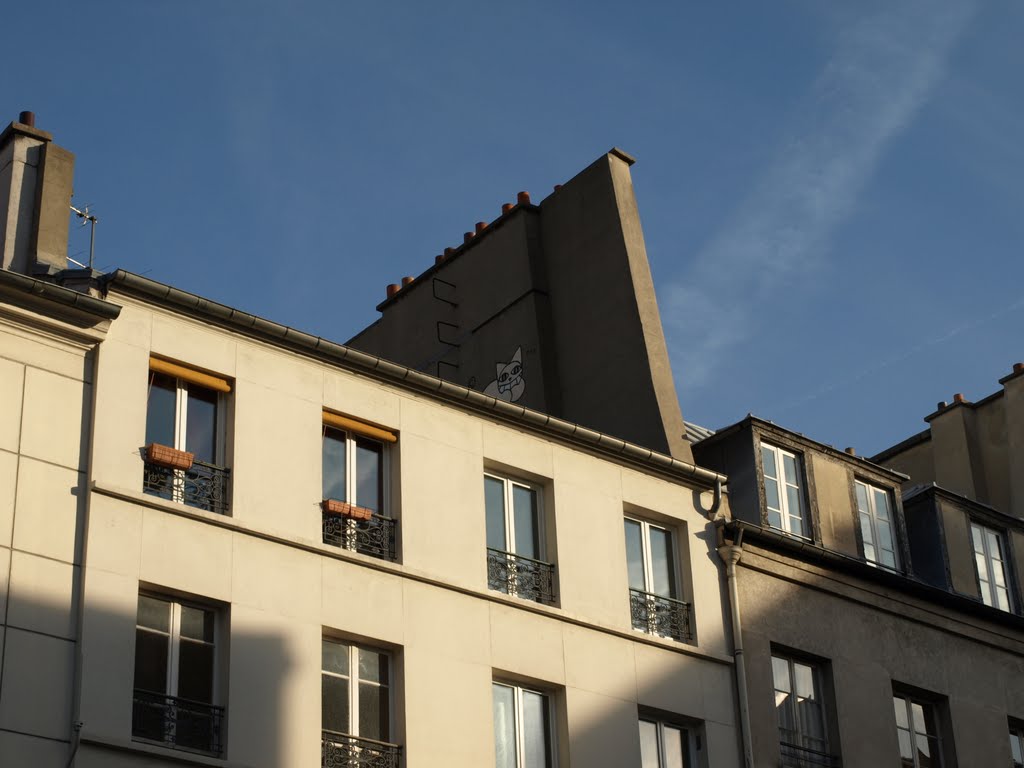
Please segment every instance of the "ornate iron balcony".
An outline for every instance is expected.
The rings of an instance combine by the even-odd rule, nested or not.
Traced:
[[[525,599],[547,604],[555,603],[554,588],[554,565],[515,554],[487,548],[487,559],[488,588]]]
[[[383,559],[396,560],[396,532],[397,520],[374,514],[370,520],[356,520],[332,514],[322,514],[322,527],[323,543]]]
[[[322,735],[322,768],[399,768],[402,747],[394,744],[323,730]]]
[[[633,628],[643,631],[649,634],[663,636],[683,642],[692,642],[692,636],[690,625],[690,607],[688,603],[678,600],[630,588],[630,614]]]
[[[228,493],[230,469],[195,460],[190,469],[182,470],[172,469],[149,462],[144,463],[143,492],[200,509],[221,514],[228,513]]]
[[[223,753],[222,730],[224,707],[191,701],[168,695],[135,689],[133,699],[133,711],[132,732],[134,737],[177,749],[199,752],[218,757]]]
[[[842,764],[841,757],[808,747],[804,747],[784,741],[780,741],[781,765],[785,768],[841,768]]]

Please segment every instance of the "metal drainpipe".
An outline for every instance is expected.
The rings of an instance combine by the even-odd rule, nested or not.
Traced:
[[[724,544],[718,547],[717,551],[727,569],[728,597],[730,603],[732,622],[733,650],[739,708],[741,734],[744,756],[744,767],[754,768],[754,764],[749,715],[749,704],[742,637],[742,628],[736,571],[736,565],[742,557],[742,528],[734,544]]]

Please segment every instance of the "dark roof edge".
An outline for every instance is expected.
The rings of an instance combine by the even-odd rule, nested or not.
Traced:
[[[926,442],[931,439],[931,434],[930,429],[926,429],[909,437],[898,443],[878,453],[871,457],[872,462],[879,463],[920,443]]]
[[[1024,630],[1024,617],[988,606],[979,601],[929,584],[914,576],[895,572],[872,565],[863,560],[825,548],[806,540],[745,521],[733,520],[726,524],[726,530],[734,535],[742,529],[746,539],[752,539],[771,548],[823,565],[834,566],[837,570],[908,593],[927,601],[941,605],[946,608],[974,615],[997,624],[1009,625],[1018,630]]]
[[[1006,527],[1011,527],[1020,531],[1024,532],[1024,520],[985,503],[970,498],[933,482],[912,487],[902,494],[903,502],[922,496],[930,495],[944,498],[958,505],[971,512],[989,517],[999,521]]]
[[[106,293],[113,285],[125,291],[242,333],[263,338],[293,349],[351,367],[389,383],[405,387],[540,431],[549,433],[607,455],[655,468],[661,472],[685,478],[704,487],[727,482],[726,476],[544,413],[493,398],[471,389],[241,311],[124,270],[119,269],[102,277],[99,282]]]
[[[36,279],[23,274],[6,270],[0,270],[0,284],[21,292],[52,301],[55,303],[70,307],[95,317],[99,320],[111,320],[117,318],[121,310],[120,306],[72,289],[66,288],[49,281]]]

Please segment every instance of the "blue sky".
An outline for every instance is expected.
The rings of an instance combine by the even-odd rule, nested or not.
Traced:
[[[424,270],[478,220],[490,220],[523,188],[539,199],[614,145],[637,156],[633,177],[684,416],[709,427],[725,426],[751,412],[828,443],[870,454],[925,427],[922,418],[956,391],[979,400],[1024,356],[1024,142],[1024,5],[1013,0],[694,3],[391,3],[158,0],[56,4],[16,1],[5,8],[5,74],[0,86],[7,122],[24,109],[77,156],[75,200],[97,213],[97,268],[122,267],[340,342],[374,320],[386,284]],[[85,256],[88,236],[74,232],[72,253]]]

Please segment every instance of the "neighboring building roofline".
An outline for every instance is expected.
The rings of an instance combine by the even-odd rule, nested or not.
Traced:
[[[41,280],[8,270],[0,270],[0,287],[51,301],[57,304],[77,310],[93,317],[97,320],[112,320],[118,317],[121,310],[120,306],[75,290],[63,287],[49,280]]]
[[[895,455],[911,448],[921,443],[927,442],[931,440],[931,434],[930,429],[926,429],[905,439],[902,441],[878,453],[871,457],[871,461],[879,464]]]
[[[727,481],[726,476],[655,451],[540,412],[497,399],[468,388],[230,307],[133,273],[119,269],[100,278],[99,283],[105,294],[112,287],[205,321],[335,363],[340,363],[391,384],[410,389],[539,431],[616,458],[639,464],[708,488]]]
[[[783,433],[798,442],[803,443],[816,450],[847,462],[864,466],[874,472],[890,475],[895,479],[902,481],[910,479],[906,474],[878,464],[872,459],[852,454],[808,437],[802,434],[780,426],[774,422],[763,419],[752,414],[748,414],[744,419],[716,431],[700,443],[709,445],[740,430],[753,425],[769,430]]]
[[[942,497],[960,506],[964,507],[967,511],[982,515],[992,519],[1005,527],[1012,528],[1024,532],[1024,520],[982,502],[975,500],[939,485],[935,483],[922,483],[901,494],[904,503],[920,496],[931,496]]]

